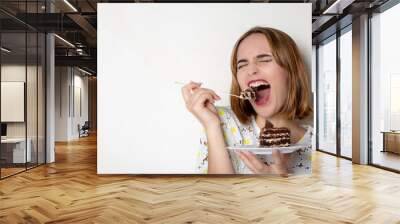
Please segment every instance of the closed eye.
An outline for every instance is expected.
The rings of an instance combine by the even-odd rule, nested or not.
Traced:
[[[237,67],[238,70],[247,65],[248,64],[242,64]]]

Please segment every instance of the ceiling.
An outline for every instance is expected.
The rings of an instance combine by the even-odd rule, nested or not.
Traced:
[[[158,3],[177,2],[179,1],[113,0],[47,0],[47,9],[46,6],[46,0],[0,0],[0,22],[4,47],[6,42],[9,48],[15,49],[15,55],[19,51],[23,52],[25,48],[17,46],[25,46],[25,38],[23,38],[25,31],[54,32],[61,38],[55,38],[56,50],[56,65],[64,65],[84,67],[96,73],[97,41],[97,3],[105,3],[109,2],[116,3]],[[338,25],[337,21],[341,20],[340,26],[345,26],[351,23],[351,18],[367,10],[371,10],[379,6],[389,0],[288,0],[284,1],[280,0],[254,0],[252,1],[230,1],[228,2],[256,3],[312,3],[312,7],[313,43],[316,43],[329,36],[336,31]],[[27,51],[32,53],[36,48],[35,43],[29,43]],[[226,2],[228,1],[200,1],[203,2]],[[61,39],[67,40],[70,44],[67,43]]]

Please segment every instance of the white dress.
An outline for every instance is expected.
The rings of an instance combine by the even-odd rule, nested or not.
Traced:
[[[242,124],[237,118],[231,109],[227,107],[217,107],[218,113],[221,121],[225,142],[227,146],[233,146],[234,144],[255,145],[259,144],[259,136],[260,130],[255,121],[254,117],[251,118],[250,124],[246,125]],[[311,147],[312,141],[312,132],[313,130],[311,126],[303,126],[306,130],[306,132],[298,144],[308,145],[308,147],[294,152],[289,155],[288,166],[289,173],[296,174],[311,174],[311,157],[312,151]],[[208,171],[208,156],[207,141],[204,129],[201,135],[199,148],[196,157],[196,169],[198,173],[206,174]],[[235,153],[229,151],[230,156],[234,169],[237,174],[251,174],[253,173]],[[273,161],[271,155],[255,155],[261,160],[265,162],[269,162]]]

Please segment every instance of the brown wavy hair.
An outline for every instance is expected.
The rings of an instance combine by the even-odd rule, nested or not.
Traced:
[[[288,94],[284,104],[277,113],[286,115],[290,119],[303,119],[312,113],[310,94],[311,95],[309,80],[309,77],[297,46],[293,39],[287,34],[277,29],[266,27],[254,27],[241,36],[236,43],[233,49],[231,60],[232,79],[231,88],[231,94],[239,95],[241,91],[237,79],[237,53],[239,45],[244,39],[252,34],[258,33],[264,35],[271,47],[273,57],[277,64],[283,68],[288,72]],[[256,115],[256,113],[249,101],[230,96],[230,101],[232,109],[235,114],[242,123],[249,123],[251,115]]]

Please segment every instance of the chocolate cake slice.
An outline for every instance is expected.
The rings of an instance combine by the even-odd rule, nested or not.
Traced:
[[[258,91],[261,91],[270,88],[270,84],[261,84],[261,85],[254,87],[250,87],[240,92],[240,98],[246,100],[258,100],[256,99],[260,97],[259,96]]]
[[[251,100],[256,98],[256,94],[255,89],[251,88],[249,88],[245,90],[240,93],[240,97],[243,99],[247,100]]]
[[[284,127],[280,128],[274,128],[272,124],[271,123],[267,121],[265,127],[261,130],[259,139],[260,141],[260,146],[269,147],[279,147],[290,146],[290,142],[291,140],[290,135],[290,131],[289,129]]]

